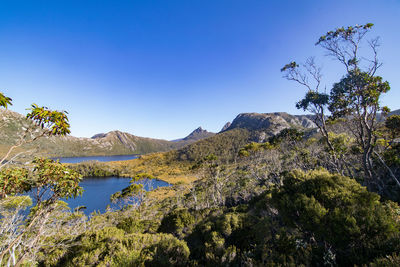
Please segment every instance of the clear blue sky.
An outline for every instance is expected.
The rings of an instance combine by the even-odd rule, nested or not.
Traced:
[[[31,1],[1,0],[0,7],[0,90],[14,99],[14,104],[11,109],[25,114],[31,103],[68,111],[73,135],[89,137],[96,133],[118,129],[140,136],[168,139],[176,139],[186,135],[198,126],[217,132],[228,121],[232,121],[237,114],[244,112],[269,112],[284,111],[295,114],[302,113],[293,106],[305,93],[304,89],[282,78],[280,67],[292,60],[303,61],[310,56],[324,54],[314,44],[321,34],[338,27],[371,22],[375,24],[370,36],[380,36],[382,42],[380,57],[384,64],[379,74],[389,81],[392,89],[383,99],[383,103],[393,109],[400,109],[400,49],[400,0],[323,1],[209,0],[120,1],[82,0]],[[343,75],[342,71],[330,60],[321,56],[328,88]]]

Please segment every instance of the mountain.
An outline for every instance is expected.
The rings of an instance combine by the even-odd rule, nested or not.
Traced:
[[[400,115],[400,109],[396,109],[398,110],[391,111],[389,114],[389,116],[394,115]]]
[[[384,121],[386,117],[381,114],[383,113],[377,113],[377,120],[380,122]],[[396,115],[400,115],[400,109],[396,109],[398,110],[394,110],[388,113],[388,116]]]
[[[183,160],[201,161],[208,155],[213,154],[220,158],[229,159],[234,159],[241,148],[245,145],[251,142],[264,142],[270,137],[278,133],[282,130],[288,128],[297,128],[305,130],[310,129],[314,129],[316,126],[308,115],[292,115],[282,112],[277,113],[241,113],[231,123],[226,124],[221,132],[215,135],[188,145],[178,150],[178,159]]]
[[[270,133],[275,134],[279,132],[283,129],[291,127],[295,127],[314,128],[315,126],[314,122],[306,115],[291,115],[287,113],[283,112],[277,112],[275,113],[242,113],[237,116],[230,125],[230,126],[225,129],[225,131],[234,129],[235,128],[243,128],[253,130],[268,129]]]
[[[202,129],[202,127],[199,127],[192,132],[186,137],[181,140],[186,141],[192,140],[195,141],[210,137],[214,135],[215,135],[215,133],[209,132],[206,130]]]
[[[90,138],[82,138],[71,136],[41,138],[33,144],[24,145],[21,150],[29,150],[34,149],[35,155],[42,155],[54,157],[83,156],[110,155],[137,154],[144,154],[154,152],[161,152],[179,148],[203,138],[213,135],[214,134],[204,130],[200,127],[194,131],[188,136],[176,142],[169,141],[165,140],[140,137],[127,133],[119,131],[113,131],[106,133],[97,134]],[[42,131],[29,120],[19,113],[4,109],[0,109],[0,153],[6,152],[11,145],[17,143],[25,133],[26,129],[33,128],[34,135]]]
[[[223,127],[220,132],[222,132],[226,130],[231,126],[231,122],[227,122]]]
[[[172,142],[179,142],[182,144],[186,144],[200,140],[206,138],[213,136],[216,133],[209,132],[206,130],[202,129],[202,127],[199,127],[193,131],[187,136],[183,138],[179,139],[172,140]]]
[[[226,124],[223,129],[222,133],[223,132],[239,128],[240,129],[246,129],[253,132],[255,131],[258,133],[258,137],[253,141],[259,142],[263,142],[269,137],[274,135],[278,133],[282,130],[288,128],[315,128],[316,126],[314,122],[311,119],[310,115],[291,115],[287,113],[283,112],[277,112],[275,113],[241,113],[234,119],[230,125]]]
[[[23,149],[34,149],[35,154],[55,157],[109,155],[138,154],[167,151],[175,149],[180,149],[180,155],[186,154],[187,158],[192,158],[194,154],[203,155],[211,151],[223,150],[229,145],[235,147],[227,149],[237,150],[241,145],[251,141],[262,142],[271,136],[286,128],[294,127],[311,128],[315,126],[308,116],[296,116],[282,112],[278,113],[240,113],[232,122],[225,125],[222,132],[218,134],[211,133],[199,127],[184,138],[172,141],[140,137],[127,133],[119,131],[113,131],[106,133],[99,133],[90,138],[81,138],[70,136],[43,138],[38,140],[33,144],[25,145]],[[34,128],[34,134],[40,133],[40,128],[34,126],[32,122],[19,113],[8,110],[0,109],[0,152],[5,152],[11,145],[16,143],[24,134],[27,128]],[[194,152],[201,149],[202,153]]]

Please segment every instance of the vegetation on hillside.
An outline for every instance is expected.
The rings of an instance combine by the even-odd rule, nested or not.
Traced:
[[[99,134],[91,138],[81,138],[70,136],[45,136],[48,138],[37,138],[34,143],[30,142],[25,142],[19,149],[15,149],[13,155],[23,152],[31,151],[31,153],[25,153],[24,161],[32,160],[32,155],[51,157],[67,157],[90,156],[119,155],[144,154],[167,151],[180,148],[199,140],[206,138],[215,134],[202,130],[204,131],[199,133],[195,131],[185,138],[177,141],[170,141],[159,139],[148,138],[135,136],[131,134],[118,131],[113,131],[106,134]],[[41,132],[40,126],[33,124],[31,119],[12,111],[4,109],[0,109],[0,153],[7,153],[10,144],[15,144],[19,142],[21,138],[26,139],[38,132]],[[20,161],[23,161],[20,156],[19,157]]]

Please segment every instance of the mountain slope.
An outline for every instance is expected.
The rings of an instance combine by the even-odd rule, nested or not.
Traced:
[[[221,132],[213,136],[196,142],[186,146],[178,150],[178,156],[180,160],[187,160],[200,161],[210,154],[214,154],[222,158],[229,160],[234,159],[237,155],[238,151],[245,145],[251,142],[264,142],[270,137],[278,133],[282,130],[288,128],[293,128],[310,129],[315,128],[315,125],[309,117],[305,115],[292,115],[282,112],[278,113],[241,113],[233,120],[231,124],[226,124]]]
[[[186,141],[191,141],[191,140],[195,141],[210,137],[214,135],[215,135],[215,133],[209,132],[206,130],[202,129],[202,127],[199,127],[192,132],[186,137],[181,140]]]
[[[291,115],[287,113],[283,112],[277,112],[275,113],[242,113],[237,116],[233,121],[225,130],[226,131],[236,128],[243,128],[253,130],[268,129],[270,134],[275,134],[279,132],[283,129],[291,127],[295,127],[314,128],[315,126],[314,122],[306,115]]]
[[[71,136],[42,138],[38,140],[33,144],[26,145],[20,150],[34,149],[35,155],[44,155],[53,157],[84,156],[107,155],[140,154],[144,154],[154,152],[161,152],[179,148],[213,134],[199,128],[186,137],[177,142],[135,136],[131,134],[118,131],[112,131],[108,133],[97,134],[90,138],[80,138]],[[0,109],[0,153],[7,151],[10,146],[16,143],[25,133],[26,129],[33,128],[36,135],[41,129],[35,126],[21,114],[8,110]]]

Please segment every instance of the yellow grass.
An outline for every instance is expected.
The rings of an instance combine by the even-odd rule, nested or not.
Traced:
[[[175,160],[174,154],[172,154],[176,152],[169,152],[165,153],[155,153],[144,155],[139,158],[131,160],[124,161],[120,161],[112,162],[108,163],[111,167],[119,169],[121,172],[122,176],[132,177],[140,173],[147,173],[157,178],[165,181],[172,184],[189,184],[198,178],[196,176],[190,169],[191,165],[190,162],[184,161],[179,161]]]

